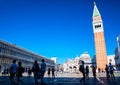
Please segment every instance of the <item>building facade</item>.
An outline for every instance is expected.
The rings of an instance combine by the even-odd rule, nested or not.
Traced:
[[[102,19],[97,7],[95,3],[94,2],[94,6],[93,17],[92,15],[93,19],[93,23],[92,21],[93,26],[94,38],[95,43],[96,55],[96,64],[97,68],[104,69],[106,64],[108,63],[107,60],[106,52],[106,48],[104,36],[104,32]]]
[[[107,56],[108,60],[108,66],[110,62],[114,67],[115,68],[116,68],[115,57],[115,55],[109,55]]]
[[[57,64],[57,58],[55,57],[51,57],[51,60],[55,61],[53,62]]]
[[[117,48],[115,50],[115,56],[116,68],[118,70],[120,70],[120,34],[117,38]]]
[[[9,68],[9,67],[12,63],[13,59],[16,59],[17,62],[21,61],[23,66],[26,68],[27,67],[32,67],[33,64],[36,59],[38,62],[39,63],[41,63],[41,60],[44,59],[46,63],[47,67],[54,67],[55,65],[54,61],[52,61],[52,60],[39,55],[29,51],[25,49],[19,47],[13,44],[0,40],[0,65],[2,69]]]
[[[91,67],[92,63],[90,55],[89,56],[88,52],[84,52],[84,53],[80,55],[80,57],[77,56],[73,59],[69,59],[63,64],[64,72],[78,72],[79,71],[79,67],[81,63],[80,62],[80,61],[84,61],[85,63],[85,68],[87,66]],[[90,69],[91,71],[91,68]]]
[[[53,60],[55,64],[54,70],[55,68],[56,72],[58,70],[57,63],[57,57],[51,57],[51,60]]]

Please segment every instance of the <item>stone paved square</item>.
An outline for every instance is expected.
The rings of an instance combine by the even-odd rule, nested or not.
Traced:
[[[72,73],[73,74],[67,73],[65,73],[61,74],[63,73],[58,73],[55,79],[49,78],[48,78],[46,73],[44,80],[46,84],[41,84],[39,79],[39,85],[84,85],[82,82],[81,84],[80,81],[79,81],[82,76],[80,75],[82,74],[78,74]],[[87,80],[86,78],[86,83],[85,85],[115,85],[120,85],[119,83],[120,79],[120,73],[118,72],[115,73],[116,78],[115,80],[109,79],[111,80],[107,80],[106,76],[105,78],[105,73],[101,73],[101,76],[97,76],[97,77],[98,78],[94,79],[91,73],[90,76]],[[24,83],[23,85],[34,85],[34,79],[32,75],[31,78],[28,78],[27,74],[25,73],[24,72],[24,77],[21,79],[25,82]],[[0,76],[0,85],[10,85],[9,77],[7,76]]]

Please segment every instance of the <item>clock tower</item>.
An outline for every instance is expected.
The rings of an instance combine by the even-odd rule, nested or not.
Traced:
[[[106,65],[107,64],[109,64],[107,62],[106,49],[105,41],[104,36],[104,32],[102,19],[100,14],[96,5],[96,3],[94,3],[94,9],[92,19],[93,17],[93,23],[92,21],[93,26],[94,38],[95,43],[96,55],[96,64],[97,68],[101,68],[99,69],[104,70]]]

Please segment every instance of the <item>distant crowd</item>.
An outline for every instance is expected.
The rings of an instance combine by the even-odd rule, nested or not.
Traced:
[[[80,65],[79,70],[82,74],[84,76],[80,79],[80,83],[84,82],[83,83],[85,84],[86,79],[90,78],[89,77],[89,67],[88,66],[84,67],[84,61],[82,61],[82,65]],[[113,66],[113,64],[112,66],[110,62],[108,66],[107,64],[105,68],[106,77],[109,81],[109,79],[115,80],[114,70],[115,70]],[[95,79],[96,77],[96,70],[97,68],[94,66],[92,66],[92,72]],[[98,67],[98,73],[100,77],[100,73],[103,72],[104,72],[102,68],[102,70],[99,68]]]

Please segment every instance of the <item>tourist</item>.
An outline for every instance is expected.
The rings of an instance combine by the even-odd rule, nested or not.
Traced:
[[[89,78],[89,66],[86,66],[86,70],[85,68],[86,72],[86,78]]]
[[[10,77],[11,85],[16,84],[14,80],[14,77],[17,71],[17,69],[16,60],[13,60],[13,63],[10,67]]]
[[[34,74],[35,85],[38,85],[38,73],[40,72],[40,68],[36,60],[35,61],[33,65],[32,70]]]
[[[94,65],[92,68],[92,70],[94,78],[96,78],[96,69]]]
[[[21,85],[23,85],[23,82],[21,78],[24,76],[22,75],[25,69],[22,67],[22,63],[20,62],[18,62],[17,72],[16,77],[17,75],[17,85],[19,85],[19,82],[21,82]]]
[[[42,63],[40,64],[41,68],[41,83],[45,83],[44,82],[43,80],[46,69],[46,64],[44,59],[42,59]]]
[[[110,76],[109,73],[109,68],[107,64],[105,68],[106,74],[106,76],[109,81]]]
[[[109,65],[110,77],[115,80],[114,71],[113,64],[112,66],[110,62]]]
[[[49,67],[48,69],[48,73],[47,71],[48,77],[50,77],[50,71],[51,71]]]
[[[85,85],[85,74],[84,65],[84,61],[82,61],[82,65],[80,65],[79,70],[82,74],[83,76],[80,81],[81,84],[82,80]]]
[[[52,78],[55,78],[55,70],[52,66]]]

